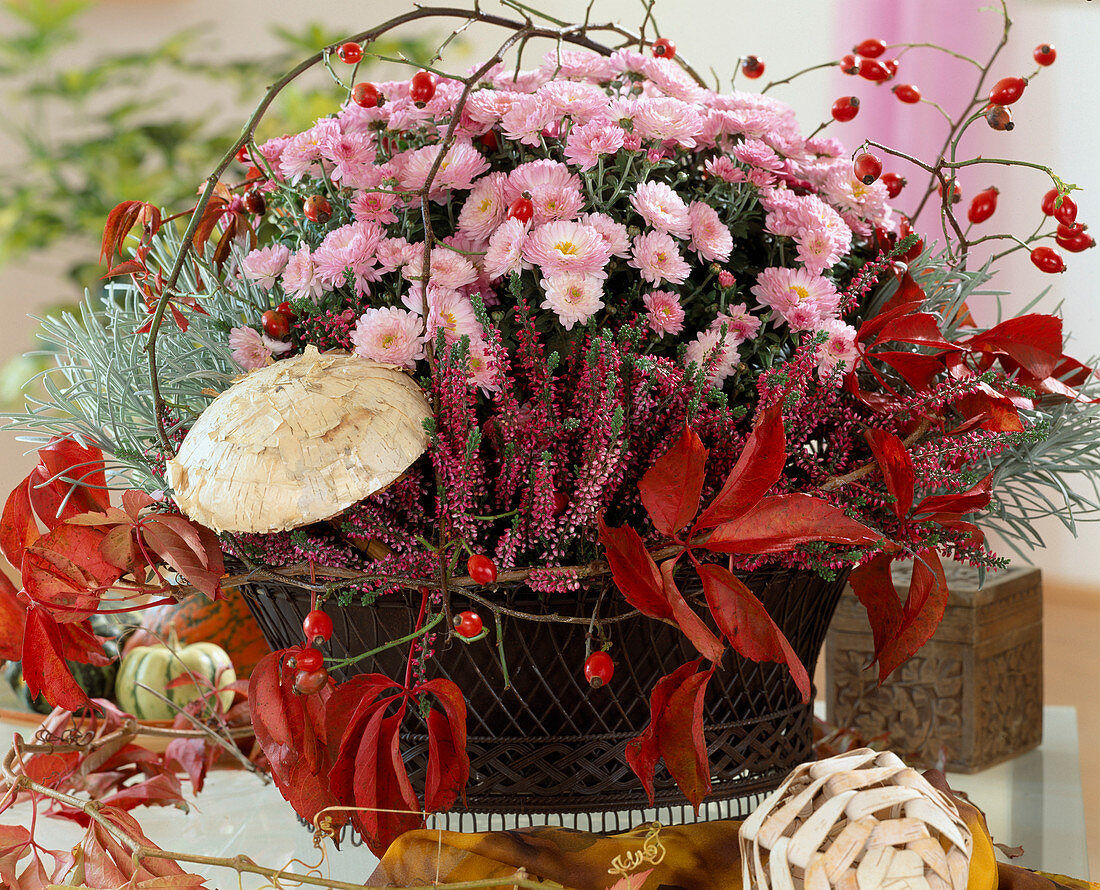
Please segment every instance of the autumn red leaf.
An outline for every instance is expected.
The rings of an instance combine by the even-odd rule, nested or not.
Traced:
[[[786,449],[781,406],[777,404],[762,412],[737,461],[718,494],[697,520],[696,527],[706,529],[742,516],[762,499],[778,480],[786,460]]]
[[[380,857],[397,836],[422,825],[420,805],[409,779],[400,750],[399,729],[407,709],[402,696],[388,696],[366,700],[357,710],[342,739],[339,752],[330,775],[332,790],[343,805],[363,808],[353,814],[353,821],[372,852]],[[398,699],[402,702],[395,714],[386,716],[389,706]]]
[[[1032,376],[1042,379],[1049,378],[1063,357],[1062,321],[1055,316],[1044,314],[1029,314],[1011,318],[985,331],[962,341],[963,345],[973,351],[1008,357],[1028,371]]]
[[[651,805],[654,805],[654,777],[656,765],[660,762],[661,756],[658,739],[659,715],[663,713],[673,692],[680,687],[687,678],[697,672],[704,659],[700,658],[681,666],[671,673],[659,679],[650,695],[650,722],[642,733],[627,743],[625,753],[627,762],[642,784],[648,796]]]
[[[38,538],[40,534],[31,506],[28,490],[33,477],[29,476],[13,489],[6,500],[0,525],[0,547],[9,563],[18,570],[21,566],[23,554],[28,546]]]
[[[882,474],[888,491],[894,497],[894,502],[891,506],[894,513],[900,520],[904,520],[912,506],[914,496],[915,472],[912,460],[902,440],[888,431],[877,429],[867,429],[864,434]]]
[[[70,439],[54,438],[50,443],[38,449],[38,456],[43,475],[43,486],[36,490],[55,495],[60,495],[60,501],[51,514],[61,510],[60,518],[66,518],[86,512],[103,511],[109,506],[109,494],[106,488],[105,466],[102,453],[97,447],[85,447]],[[40,518],[46,521],[48,517],[39,511]],[[65,477],[74,481],[66,483]],[[32,502],[36,495],[32,492]]]
[[[709,759],[703,730],[704,714],[704,699],[707,686],[717,666],[713,664],[708,670],[687,676],[681,684],[672,690],[665,707],[654,717],[658,721],[657,736],[659,750],[670,775],[698,814],[699,806],[711,789]]]
[[[812,496],[799,493],[767,497],[740,518],[723,524],[714,529],[702,544],[707,549],[718,552],[740,554],[759,554],[788,552],[792,547],[813,542],[825,542],[855,546],[869,546],[882,541],[882,534],[847,516],[842,509]]]
[[[59,628],[53,617],[40,607],[33,607],[28,610],[22,652],[23,676],[31,696],[42,694],[52,706],[64,708],[69,711],[76,711],[91,705],[90,699],[74,678],[63,656],[63,644]]]
[[[673,619],[685,635],[705,658],[713,662],[720,661],[726,647],[714,634],[685,599],[675,583],[674,576],[676,559],[669,559],[662,563],[660,569],[663,581],[664,594],[671,608]]]
[[[811,683],[806,669],[785,636],[761,602],[743,582],[722,566],[701,563],[696,565],[710,610],[723,634],[737,652],[753,661],[769,661],[787,665],[804,703],[810,701]]]
[[[934,549],[926,549],[915,556],[909,592],[901,617],[901,624],[896,634],[884,647],[878,658],[880,682],[887,677],[931,638],[943,618],[949,593],[940,557]]]
[[[26,608],[17,595],[17,590],[6,574],[0,572],[0,660],[11,661],[18,661],[21,657]]]
[[[156,885],[176,888],[201,887],[205,881],[199,876],[186,874],[175,860],[148,856],[136,859],[129,847],[125,846],[100,822],[94,821],[89,824],[81,846],[85,885],[91,887],[113,888],[127,885],[142,886],[143,882],[162,879],[163,883]],[[106,806],[98,814],[121,833],[130,837],[148,849],[161,849],[145,836],[140,827],[131,815],[117,808]]]
[[[648,617],[664,620],[673,620],[673,612],[665,593],[661,573],[638,533],[629,527],[617,528],[607,525],[602,514],[599,518],[600,539],[616,585],[628,602]]]
[[[211,599],[221,598],[220,580],[224,573],[224,563],[218,537],[212,530],[179,516],[164,514],[155,514],[141,519],[139,528],[142,539],[148,548],[181,574],[191,585]]]
[[[849,585],[866,610],[873,636],[874,658],[878,659],[887,644],[896,634],[901,625],[902,605],[893,583],[892,574],[893,554],[882,553],[856,567],[849,576]]]
[[[326,736],[325,707],[332,694],[328,687],[311,696],[300,696],[293,692],[293,671],[284,667],[283,663],[290,650],[282,650],[263,657],[251,673],[248,695],[256,738],[270,765],[272,777],[281,794],[304,819],[311,820],[321,809],[338,803],[329,786],[330,759]]]
[[[470,774],[470,765],[466,747],[466,704],[460,689],[449,679],[437,678],[420,685],[416,691],[431,693],[441,705],[443,711],[430,710],[427,717],[428,729],[429,757],[424,795],[424,807],[427,812],[438,812],[449,810],[459,796],[465,801],[465,790]]]
[[[677,442],[650,467],[638,484],[642,501],[656,529],[665,536],[673,538],[692,520],[698,511],[705,478],[705,467],[708,452],[695,432],[685,425]]]
[[[924,498],[913,511],[915,515],[950,513],[962,516],[988,507],[991,497],[991,489],[994,475],[992,471],[972,487],[962,492],[940,495],[935,495]]]

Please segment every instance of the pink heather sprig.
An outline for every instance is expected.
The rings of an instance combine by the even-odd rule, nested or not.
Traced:
[[[882,276],[890,269],[891,263],[886,254],[880,251],[876,257],[863,265],[847,287],[841,294],[839,306],[839,317],[843,317],[865,303],[872,289],[882,280]]]

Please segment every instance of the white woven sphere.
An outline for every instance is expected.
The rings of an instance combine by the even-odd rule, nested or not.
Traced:
[[[218,531],[267,533],[291,529],[336,516],[358,501],[394,482],[426,449],[429,441],[423,423],[433,413],[421,389],[402,369],[341,353],[321,353],[309,346],[303,354],[250,373],[218,396],[203,412],[166,468],[176,503],[187,516]]]
[[[860,749],[824,760],[800,765],[743,823],[740,833],[744,890],[946,890],[966,890],[973,844],[971,832],[959,815],[955,803],[892,753]]]

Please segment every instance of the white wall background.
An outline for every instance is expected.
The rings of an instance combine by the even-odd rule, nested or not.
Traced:
[[[1078,0],[1016,0],[1013,46],[998,66],[998,76],[1031,70],[1030,51],[1039,42],[1055,43],[1059,59],[1028,92],[1017,108],[1015,131],[996,150],[1050,163],[1066,179],[1086,187],[1077,197],[1082,220],[1100,222],[1100,108],[1095,85],[1100,82],[1100,5]],[[738,56],[755,53],[768,64],[767,80],[837,56],[869,33],[846,13],[843,0],[771,0],[767,5],[747,0],[669,0],[657,8],[661,29],[701,73],[714,69],[727,84]],[[174,0],[100,3],[82,23],[91,47],[121,49],[150,43],[190,24],[212,23],[216,37],[209,51],[258,53],[275,47],[267,29],[273,22],[291,26],[315,20],[353,32],[411,8],[411,2],[388,3],[329,0],[324,3],[273,3],[260,0]],[[1100,250],[1071,257],[1070,271],[1054,280],[1033,270],[1024,257],[1008,263],[997,281],[1018,306],[1047,285],[1053,285],[1050,305],[1063,299],[1071,352],[1083,359],[1100,353]],[[7,335],[0,341],[0,352],[5,358],[29,348],[34,325],[23,316],[72,296],[68,286],[56,273],[62,249],[0,270],[0,298]],[[1050,579],[1084,585],[1100,584],[1088,555],[1100,551],[1100,523],[1083,527],[1076,541],[1056,523],[1046,523],[1043,532],[1049,546],[1034,557]],[[866,82],[855,83],[834,71],[814,73],[774,92],[795,107],[807,131],[827,116],[833,97],[851,92],[868,93]],[[1034,227],[1037,198],[1048,187],[1039,176],[998,171],[993,181],[1001,187],[1001,225],[1026,233]],[[33,463],[10,433],[0,438],[0,492],[6,493]],[[632,28],[640,19],[640,0],[600,0],[592,20],[617,20]],[[538,6],[558,18],[573,20],[583,17],[586,4],[580,0],[545,0]],[[919,13],[920,0],[894,0]],[[177,102],[197,102],[201,97],[183,94]],[[473,58],[468,55],[454,67],[463,71]],[[914,126],[933,126],[916,116]],[[976,181],[971,193],[990,183]],[[882,89],[880,101],[894,101]],[[964,3],[985,4],[985,0],[959,0]]]

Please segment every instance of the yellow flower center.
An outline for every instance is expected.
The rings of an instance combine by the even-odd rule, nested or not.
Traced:
[[[391,334],[388,334],[383,337],[381,344],[382,348],[387,349],[391,347],[394,343],[396,339],[395,335]]]
[[[577,247],[572,241],[559,241],[554,245],[554,249],[561,254],[571,256],[580,253]]]
[[[490,207],[492,202],[489,198],[485,198],[480,205],[479,212],[484,213],[488,211]]]
[[[667,260],[667,254],[663,252],[659,252],[657,255],[657,262],[660,264],[664,264]]]
[[[788,289],[795,294],[799,302],[806,300],[809,296],[808,290],[804,287],[797,285],[793,285]]]
[[[580,301],[582,297],[582,292],[580,288],[576,286],[568,288],[567,295],[567,302],[572,304]]]

